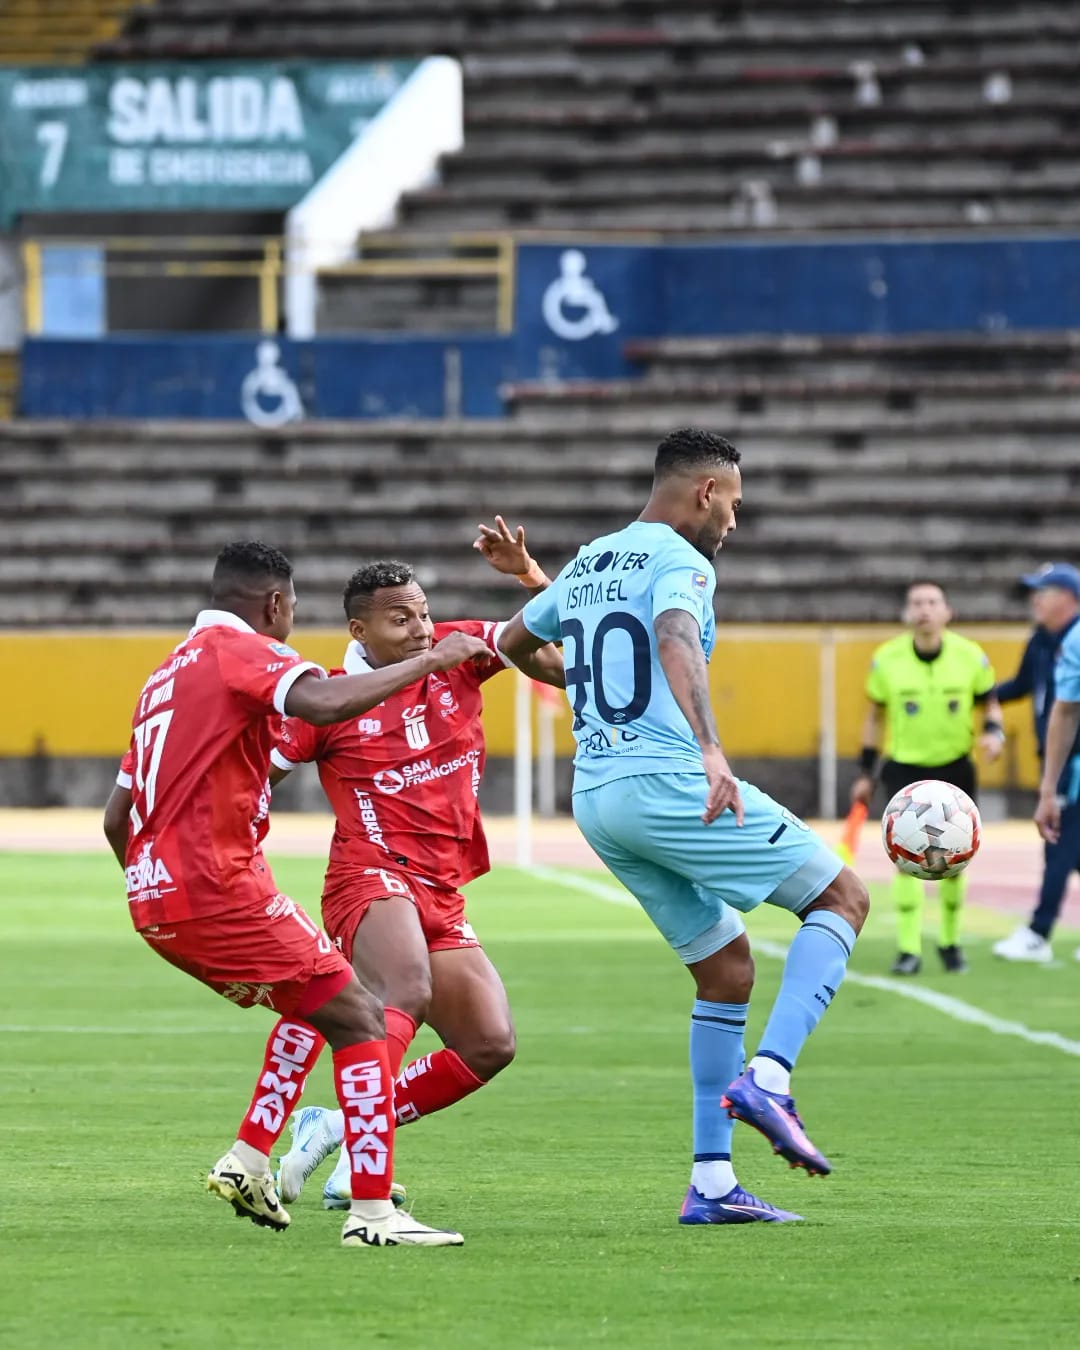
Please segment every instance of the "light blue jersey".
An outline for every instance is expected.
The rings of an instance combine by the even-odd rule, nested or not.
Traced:
[[[580,792],[627,776],[701,768],[701,753],[687,720],[675,700],[659,660],[654,619],[665,610],[680,609],[692,614],[699,624],[706,661],[716,641],[713,602],[716,580],[713,568],[693,546],[666,524],[637,522],[583,546],[546,591],[530,600],[522,613],[525,624],[537,638],[564,643],[567,695],[574,713],[573,731],[576,741],[574,792]]]
[[[1061,644],[1058,654],[1054,680],[1055,698],[1065,702],[1080,702],[1080,624],[1076,624],[1067,633]]]
[[[522,613],[525,624],[538,639],[563,642],[567,695],[573,710],[576,742],[573,806],[576,821],[596,853],[633,894],[687,965],[704,959],[744,932],[741,915],[765,901],[799,913],[828,886],[841,869],[840,861],[804,823],[751,784],[740,781],[745,823],[738,827],[730,810],[706,827],[701,818],[709,791],[699,744],[672,693],[659,658],[654,619],[666,610],[683,609],[697,619],[706,660],[716,643],[713,604],[715,577],[711,564],[667,524],[638,522],[584,546],[546,591],[530,600]]]

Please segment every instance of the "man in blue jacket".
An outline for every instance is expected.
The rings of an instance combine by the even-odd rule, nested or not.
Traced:
[[[1063,641],[1080,616],[1080,570],[1068,564],[1056,562],[1021,580],[1031,591],[1031,611],[1036,624],[1015,677],[997,686],[998,701],[1005,704],[1031,695],[1040,760],[1045,756],[1047,723],[1055,695],[1055,668]],[[1080,869],[1080,738],[1078,734],[1057,784],[1061,806],[1060,829],[1057,841],[1044,843],[1044,870],[1038,903],[1030,922],[994,945],[993,953],[1006,960],[1045,963],[1053,959],[1050,936],[1060,911],[1071,871]]]

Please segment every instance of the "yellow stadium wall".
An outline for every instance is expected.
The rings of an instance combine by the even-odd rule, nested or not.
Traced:
[[[873,647],[896,632],[895,627],[823,628],[774,626],[765,627],[721,626],[710,675],[714,704],[725,748],[731,758],[815,758],[819,751],[822,651],[825,641],[834,643],[838,754],[846,759],[857,755],[865,707],[862,686]],[[0,726],[0,756],[24,756],[39,751],[56,756],[118,756],[127,745],[132,706],[145,677],[184,634],[120,630],[97,633],[61,631],[0,633],[0,683],[4,713]],[[1036,787],[1038,767],[1028,702],[1006,708],[1007,747],[1001,760],[980,774],[985,787]],[[484,720],[490,754],[499,756],[513,753],[514,681],[508,673],[487,685]],[[1016,670],[1028,630],[1021,626],[961,627],[957,629],[983,644],[1000,679]],[[340,660],[344,639],[340,630],[309,630],[294,635],[299,651],[329,666]],[[561,707],[556,728],[558,753],[573,754],[568,715]]]

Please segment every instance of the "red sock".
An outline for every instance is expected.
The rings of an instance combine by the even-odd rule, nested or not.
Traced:
[[[275,1025],[268,1038],[263,1067],[252,1101],[238,1131],[238,1140],[269,1156],[283,1129],[291,1110],[300,1100],[308,1074],[314,1066],[325,1043],[321,1035],[307,1023],[295,1018],[289,1019],[283,1017]]]
[[[452,1105],[483,1086],[485,1081],[472,1072],[457,1053],[450,1049],[445,1049],[421,1057],[408,1064],[394,1083],[396,1123],[404,1124]]]
[[[394,1087],[386,1042],[380,1040],[353,1044],[333,1052],[335,1085],[344,1120],[344,1147],[351,1159],[352,1197],[358,1200],[389,1200],[393,1172],[394,1116],[392,1107]]]
[[[407,1050],[416,1033],[417,1025],[415,1021],[410,1015],[395,1007],[387,1006],[384,1009],[387,1048],[391,1073],[395,1077],[399,1072]]]

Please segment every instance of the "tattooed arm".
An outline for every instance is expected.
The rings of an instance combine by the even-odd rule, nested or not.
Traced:
[[[739,826],[743,824],[743,808],[737,782],[722,750],[710,699],[706,666],[699,625],[691,613],[680,609],[670,609],[662,612],[654,621],[659,659],[672,692],[700,747],[709,789],[703,820],[706,824],[712,823],[724,810],[731,809]]]

